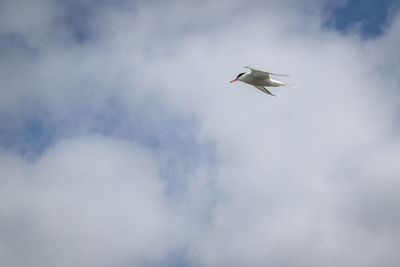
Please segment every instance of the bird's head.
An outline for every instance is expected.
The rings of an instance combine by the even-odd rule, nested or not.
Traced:
[[[240,73],[235,79],[231,81],[231,83],[236,81],[240,80],[240,77],[246,73]]]

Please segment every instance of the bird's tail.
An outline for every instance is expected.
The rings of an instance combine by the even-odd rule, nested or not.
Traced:
[[[292,87],[292,88],[296,86],[293,85],[284,83],[280,81],[272,80],[273,84],[272,86],[283,86]]]
[[[282,83],[282,86],[287,86],[288,87],[295,88],[295,86],[291,84]]]

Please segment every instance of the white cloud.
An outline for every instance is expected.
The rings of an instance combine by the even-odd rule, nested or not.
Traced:
[[[2,151],[1,207],[2,221],[2,264],[10,266],[24,266],[28,264],[32,266],[50,265],[65,266],[75,265],[80,266],[103,266],[137,264],[160,260],[181,239],[171,234],[180,225],[175,222],[173,214],[165,202],[162,184],[157,174],[158,164],[146,150],[136,145],[109,138],[87,136],[87,137],[64,141],[48,151],[38,162],[28,163]]]
[[[48,34],[57,30],[58,26],[42,29],[44,22],[31,19],[41,34],[33,33],[35,43],[23,26],[6,28],[23,36],[27,46],[42,47],[34,58],[25,57],[21,48],[6,61],[30,70],[25,79],[21,80],[21,74],[9,76],[1,93],[4,104],[0,115],[10,128],[23,128],[23,122],[33,114],[45,122],[49,121],[58,128],[52,143],[35,161],[28,163],[19,156],[3,150],[0,160],[2,167],[2,235],[6,237],[0,246],[0,262],[10,266],[32,265],[123,266],[159,263],[178,251],[184,251],[180,260],[194,266],[396,266],[400,260],[396,253],[398,247],[399,194],[398,137],[396,130],[399,67],[397,57],[399,18],[381,36],[373,40],[363,40],[357,35],[342,35],[320,25],[326,20],[322,8],[326,1],[308,1],[300,5],[293,1],[271,1],[265,5],[254,1],[255,9],[243,2],[208,2],[199,4],[178,1],[169,4],[129,2],[122,6],[98,5],[89,22],[89,40],[75,40],[65,27],[55,40]],[[272,98],[244,84],[229,84],[245,64],[276,72],[291,74],[286,80],[297,87],[271,89],[279,96]],[[54,5],[55,10],[41,9],[49,18],[65,12],[64,8]],[[152,142],[161,144],[158,150],[140,139],[139,135],[151,135]],[[105,130],[110,137],[93,136]],[[176,121],[190,121],[176,126]]]

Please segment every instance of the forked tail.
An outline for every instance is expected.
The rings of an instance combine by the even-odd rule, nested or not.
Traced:
[[[279,81],[279,82],[276,83],[280,86],[285,86],[293,88],[296,86],[293,85],[284,83]]]
[[[295,88],[295,86],[290,84],[286,84],[284,83],[281,85],[293,88]]]

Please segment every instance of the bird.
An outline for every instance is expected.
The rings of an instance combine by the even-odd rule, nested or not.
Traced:
[[[292,85],[283,83],[279,81],[271,79],[270,75],[280,76],[284,76],[288,77],[288,75],[282,74],[278,74],[264,71],[251,67],[247,66],[243,67],[246,68],[250,70],[252,72],[248,73],[244,73],[246,72],[241,73],[233,80],[231,82],[239,81],[252,85],[258,89],[259,90],[272,96],[276,96],[273,94],[267,89],[264,87],[273,87],[284,86],[293,87]]]

